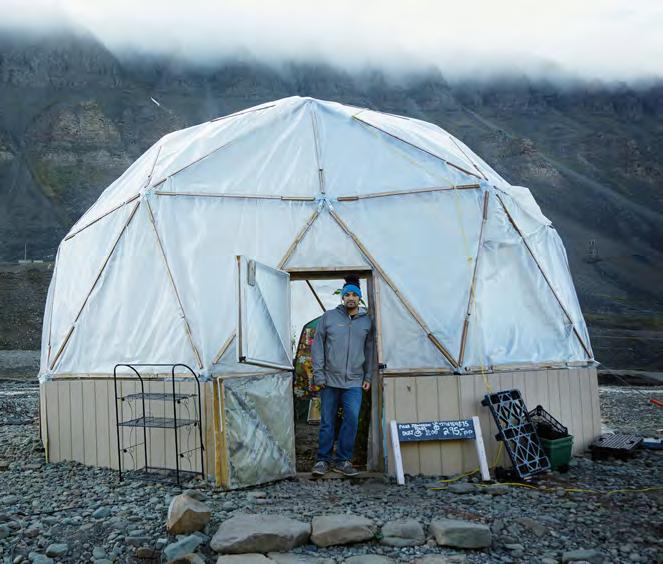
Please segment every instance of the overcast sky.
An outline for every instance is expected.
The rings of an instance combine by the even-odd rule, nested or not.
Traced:
[[[663,78],[663,0],[467,0],[447,1],[297,0],[230,0],[188,0],[180,3],[163,0],[0,0],[0,26],[41,30],[64,25],[83,26],[116,53],[129,49],[159,53],[172,53],[203,63],[236,56],[253,57],[265,62],[300,61],[308,62],[325,61],[352,71],[375,66],[390,70],[417,70],[434,64],[449,78],[525,72],[533,77],[565,74],[586,79],[627,80]]]

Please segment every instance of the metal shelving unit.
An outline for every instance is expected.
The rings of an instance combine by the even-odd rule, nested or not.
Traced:
[[[119,481],[123,480],[122,456],[127,453],[136,462],[135,452],[142,447],[145,464],[140,468],[134,466],[133,470],[143,470],[145,476],[172,473],[172,468],[151,466],[149,462],[148,446],[151,429],[172,430],[174,438],[175,477],[178,485],[182,475],[204,477],[204,448],[201,417],[202,412],[200,382],[196,374],[187,364],[139,364],[121,363],[114,366],[114,381]],[[146,381],[137,369],[142,367],[161,367],[170,369],[171,377],[171,392],[145,392]],[[129,368],[138,379],[141,391],[118,396],[118,377],[117,370],[122,367]],[[191,373],[196,382],[195,393],[180,393],[176,391],[176,383],[186,380],[175,376],[175,371],[179,366]],[[161,402],[172,405],[172,417],[150,415],[150,402]],[[198,451],[200,455],[200,471],[185,471],[180,468],[182,459],[188,459],[192,468],[191,459]],[[128,445],[124,445],[121,428],[128,428],[132,431],[142,429],[142,443],[138,437]],[[187,440],[186,450],[180,450],[179,431],[188,428],[194,430],[194,444],[189,445],[191,432]],[[129,406],[132,415],[131,419],[122,419],[125,406]],[[178,411],[187,411],[187,417],[178,416]],[[164,460],[168,460],[168,453],[164,452]],[[139,405],[142,413],[137,413]],[[197,428],[198,441],[195,437]]]

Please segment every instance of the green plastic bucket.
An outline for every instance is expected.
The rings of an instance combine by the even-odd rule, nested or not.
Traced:
[[[539,438],[543,449],[550,461],[552,470],[557,470],[566,471],[572,455],[573,436],[569,435],[569,436],[556,439],[547,439]]]

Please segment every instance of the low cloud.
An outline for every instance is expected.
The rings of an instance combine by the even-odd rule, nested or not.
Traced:
[[[483,78],[522,73],[534,78],[549,77],[632,81],[663,78],[663,3],[658,0],[559,0],[555,2],[534,2],[527,0],[446,2],[438,1],[353,1],[257,0],[217,1],[193,0],[175,3],[152,0],[0,0],[3,28],[39,31],[64,27],[82,27],[93,34],[112,51],[119,54],[140,53],[175,56],[203,65],[239,57],[274,64],[285,62],[325,62],[354,72],[369,67],[400,73],[435,67],[451,79]]]

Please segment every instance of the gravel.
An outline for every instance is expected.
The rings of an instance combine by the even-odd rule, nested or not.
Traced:
[[[414,519],[423,525],[427,541],[419,546],[397,547],[380,544],[380,532],[375,540],[358,544],[320,548],[310,544],[293,549],[295,553],[342,562],[354,556],[373,554],[389,557],[398,562],[412,562],[427,555],[453,556],[467,562],[562,562],[583,554],[598,562],[663,562],[663,491],[606,494],[600,492],[661,486],[663,452],[641,450],[632,461],[593,461],[587,457],[575,457],[567,474],[553,472],[534,482],[533,487],[484,486],[466,478],[455,483],[463,486],[450,488],[430,477],[410,478],[402,488],[387,478],[317,480],[293,479],[242,491],[224,492],[207,483],[191,482],[180,487],[129,480],[119,483],[116,472],[69,462],[46,464],[40,441],[37,413],[38,383],[33,380],[0,380],[0,460],[7,469],[0,472],[0,563],[45,562],[159,562],[165,547],[184,540],[168,534],[165,527],[168,505],[172,497],[190,487],[204,494],[212,511],[212,520],[201,533],[203,541],[196,551],[209,562],[217,561],[208,543],[222,522],[239,513],[269,513],[311,523],[314,517],[334,513],[350,513],[371,519],[380,527],[388,521]],[[661,437],[663,425],[663,408],[653,407],[641,393],[663,400],[663,387],[635,389],[611,386],[599,388],[605,427],[618,431]],[[489,549],[465,550],[437,546],[429,528],[432,519],[462,519],[490,526],[493,541]],[[566,491],[568,487],[591,491]],[[258,506],[255,500],[269,501]]]

